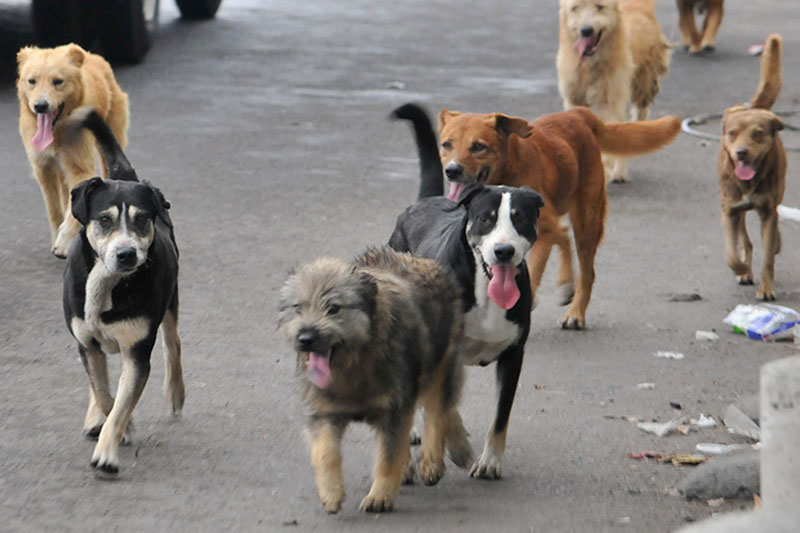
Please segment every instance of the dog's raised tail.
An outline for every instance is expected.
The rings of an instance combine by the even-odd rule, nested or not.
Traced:
[[[395,119],[401,119],[410,121],[414,130],[420,164],[420,175],[421,179],[418,199],[435,196],[440,196],[444,195],[443,171],[438,152],[438,145],[437,138],[427,111],[419,105],[414,103],[407,103],[393,110],[391,117]]]
[[[659,150],[674,140],[680,131],[680,118],[672,115],[653,120],[629,122],[605,123],[587,108],[576,108],[581,110],[587,123],[594,133],[601,151],[605,153],[617,156],[627,157],[645,154]]]
[[[761,71],[759,85],[750,102],[750,108],[771,109],[778,97],[782,86],[781,59],[781,49],[782,43],[780,35],[776,34],[772,34],[767,37],[761,59]]]
[[[103,119],[92,106],[84,106],[73,111],[66,123],[66,137],[76,138],[83,129],[91,131],[97,140],[97,144],[107,168],[109,179],[132,181],[139,181],[135,171],[128,160],[113,133]]]

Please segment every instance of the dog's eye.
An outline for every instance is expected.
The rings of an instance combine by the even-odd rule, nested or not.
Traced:
[[[147,216],[141,214],[134,216],[133,222],[135,229],[140,232],[144,232],[147,228],[149,220]]]
[[[330,315],[334,315],[338,313],[340,309],[340,305],[333,304],[328,307],[327,314]]]
[[[605,6],[601,5],[602,4],[598,4],[596,5],[596,9],[598,12],[602,12],[603,11]]]
[[[760,131],[754,131],[752,134],[752,140],[755,142],[759,143],[763,141],[764,139],[764,132]]]
[[[470,150],[472,152],[476,152],[484,150],[488,147],[484,144],[476,141],[471,145]]]
[[[738,134],[739,133],[734,130],[728,132],[728,136],[730,139],[734,139]]]
[[[33,78],[31,78],[27,80],[29,84],[29,85],[34,86],[36,84],[36,80]]]
[[[579,8],[580,7],[576,5],[571,8],[571,12],[576,13],[578,12]]]
[[[52,81],[53,85],[56,87],[57,87],[63,84],[63,79],[58,78],[54,78]]]
[[[449,141],[444,141],[441,146],[442,146],[443,149],[447,150],[451,150],[452,148],[452,143]]]
[[[110,215],[102,215],[97,219],[98,223],[102,229],[107,231],[111,228],[113,221]]]

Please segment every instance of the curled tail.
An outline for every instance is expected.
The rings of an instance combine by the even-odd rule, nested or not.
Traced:
[[[417,104],[409,103],[396,108],[390,115],[395,119],[401,119],[410,121],[413,127],[420,161],[420,171],[421,181],[418,195],[418,199],[435,196],[440,196],[444,195],[443,171],[438,152],[438,142],[430,119],[426,110]]]
[[[90,130],[96,138],[98,147],[108,170],[108,178],[127,181],[139,181],[135,171],[126,157],[114,135],[106,123],[92,106],[85,106],[75,110],[71,113],[66,125],[67,129],[67,137],[76,137],[84,128]]]
[[[782,85],[781,62],[781,37],[777,34],[772,34],[767,37],[761,60],[761,72],[759,85],[750,102],[750,108],[770,109],[778,98]]]
[[[627,157],[641,155],[659,150],[674,140],[680,131],[680,118],[671,115],[654,120],[629,122],[605,123],[587,108],[576,108],[582,113],[586,122],[595,135],[601,151],[612,155]]]

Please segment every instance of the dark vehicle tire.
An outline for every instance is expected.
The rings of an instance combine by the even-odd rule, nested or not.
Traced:
[[[104,0],[98,4],[98,36],[104,55],[109,61],[123,63],[139,63],[145,56],[151,45],[151,33],[156,30],[158,18],[158,0],[153,1],[137,0]],[[145,14],[145,5],[150,9],[150,13]]]
[[[84,0],[32,0],[32,21],[38,44],[43,46],[50,47],[66,44],[74,42],[86,48],[90,46],[95,36],[95,13],[93,9],[88,8]]]
[[[208,19],[214,17],[222,0],[176,0],[176,3],[184,19]]]

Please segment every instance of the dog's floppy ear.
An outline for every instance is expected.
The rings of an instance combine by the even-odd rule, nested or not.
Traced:
[[[773,135],[777,132],[784,129],[785,126],[782,120],[781,120],[777,115],[773,117],[771,122],[772,130]]]
[[[440,132],[441,132],[445,125],[447,121],[462,114],[456,111],[451,111],[447,109],[442,109],[438,116],[438,128]]]
[[[71,196],[72,214],[84,227],[88,223],[89,217],[89,203],[91,195],[100,187],[104,184],[104,180],[99,177],[95,177],[82,182],[75,186],[71,191]]]
[[[18,51],[16,58],[18,65],[22,65],[28,58],[33,51],[37,49],[36,47],[27,46],[22,48]]]
[[[529,137],[531,134],[531,128],[527,121],[523,119],[514,117],[510,117],[506,115],[497,113],[499,114],[494,114],[495,124],[495,129],[500,132],[508,136],[515,134],[523,138]]]
[[[359,272],[359,294],[365,305],[365,311],[367,315],[372,316],[375,312],[378,289],[377,282],[373,276],[365,272]]]
[[[81,67],[84,61],[85,57],[85,51],[77,45],[73,44],[69,44],[67,50],[67,58],[71,64],[77,67]]]
[[[542,208],[545,204],[543,197],[539,193],[533,189],[527,186],[523,186],[519,188],[533,204],[538,208]]]
[[[461,193],[461,195],[457,205],[467,207],[472,201],[476,196],[485,190],[485,186],[483,184],[479,184],[471,184],[466,186]]]
[[[151,191],[153,203],[155,207],[157,216],[170,228],[174,228],[169,215],[168,210],[171,206],[161,191],[150,183],[146,181],[141,181]]]

